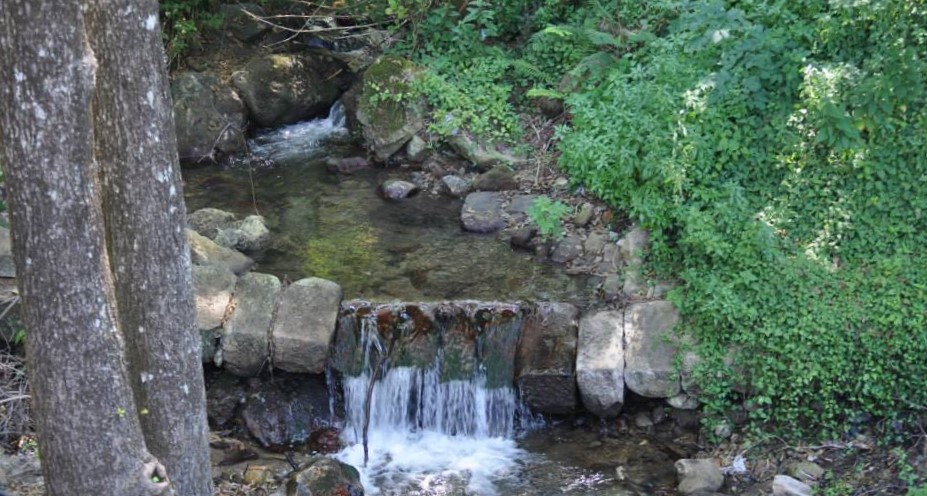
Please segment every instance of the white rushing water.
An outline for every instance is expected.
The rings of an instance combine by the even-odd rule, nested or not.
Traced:
[[[262,134],[249,141],[249,149],[253,157],[274,163],[297,159],[310,159],[319,157],[326,152],[321,145],[328,139],[347,135],[345,110],[341,102],[337,101],[330,110],[328,117],[297,123],[270,131]]]
[[[513,438],[517,400],[513,387],[486,389],[479,373],[472,379],[441,382],[439,376],[440,353],[435,366],[426,370],[404,367],[391,368],[376,382],[371,395],[368,443],[369,459],[365,465],[362,437],[371,367],[362,376],[344,379],[346,424],[342,434],[348,446],[335,457],[359,469],[366,494],[427,495],[458,494],[463,486],[470,495],[497,495],[493,481],[513,476],[526,453],[517,446]],[[365,330],[362,341],[365,349],[383,348]]]

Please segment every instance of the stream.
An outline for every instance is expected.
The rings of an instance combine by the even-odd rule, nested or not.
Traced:
[[[465,233],[460,226],[461,200],[422,193],[398,202],[385,201],[376,194],[377,186],[390,177],[408,177],[409,171],[374,166],[351,175],[335,175],[326,169],[326,158],[364,155],[349,139],[340,103],[326,118],[261,133],[249,142],[250,156],[228,164],[183,170],[188,212],[211,206],[240,215],[261,214],[274,235],[270,248],[252,255],[256,270],[294,281],[311,275],[333,280],[343,287],[345,299],[362,298],[373,301],[436,301],[452,299],[564,301],[582,306],[592,292],[587,277],[567,275],[562,266],[534,261],[529,254],[516,252],[496,236]],[[368,385],[375,368],[369,352],[385,345],[365,334],[363,373],[342,379],[345,413],[341,436],[347,447],[333,456],[360,469],[366,494],[423,496],[456,495],[637,495],[672,494],[676,482],[673,464],[676,457],[651,435],[620,433],[618,423],[579,418],[567,420],[543,419],[522,408],[514,386],[487,387],[484,363],[477,366],[470,377],[448,381],[440,378],[441,352],[432,365],[383,367],[372,391],[369,430],[369,460],[365,461],[362,439]]]

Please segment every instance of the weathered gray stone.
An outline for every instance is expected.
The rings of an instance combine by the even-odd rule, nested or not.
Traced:
[[[645,230],[639,227],[635,227],[630,231],[619,241],[624,259],[627,260],[629,264],[641,262],[643,257],[649,249],[649,233]]]
[[[559,415],[573,413],[577,405],[576,375],[574,365],[576,355],[579,311],[575,306],[564,303],[537,303],[524,318],[515,361],[517,383],[526,404],[536,412]]]
[[[624,379],[625,357],[623,342],[623,327],[622,313],[615,311],[600,311],[583,317],[579,325],[576,367],[577,381],[583,403],[587,410],[601,417],[613,417],[619,413],[624,399]]]
[[[606,301],[613,301],[619,297],[622,293],[622,289],[624,281],[622,277],[616,274],[608,274],[605,278],[602,284],[602,295]]]
[[[276,367],[289,372],[323,373],[335,329],[343,293],[341,287],[333,282],[318,278],[307,278],[295,282],[286,288],[282,296],[271,336],[274,344],[273,362]]]
[[[559,240],[555,246],[551,258],[552,261],[558,263],[565,263],[570,262],[582,256],[583,252],[583,243],[581,237],[574,235],[570,235]]]
[[[214,150],[229,154],[244,150],[246,121],[244,104],[233,90],[213,75],[189,72],[175,76],[171,88],[179,158],[185,162],[215,161]]]
[[[330,418],[329,409],[329,393],[323,375],[297,375],[275,374],[275,376],[248,381],[249,390],[241,407],[240,416],[248,431],[263,447],[278,450],[287,449],[294,445],[308,442],[312,434],[327,425]]]
[[[239,249],[245,251],[258,251],[266,248],[270,241],[270,230],[266,227],[264,217],[257,215],[251,215],[242,220],[238,227],[239,235],[237,244],[235,246]]]
[[[594,213],[594,206],[590,203],[584,203],[574,217],[574,224],[578,227],[586,227],[592,220]]]
[[[253,120],[262,127],[276,127],[327,114],[330,108],[350,83],[353,77],[345,64],[336,58],[316,52],[295,54],[270,54],[256,57],[249,61],[246,66],[232,75],[232,84],[238,89]]]
[[[404,199],[419,191],[419,187],[415,184],[410,182],[396,179],[390,179],[381,184],[378,190],[381,196],[386,199],[394,201]]]
[[[10,231],[5,227],[0,227],[0,277],[7,278],[16,278],[16,273],[15,266],[12,254]]]
[[[248,271],[253,266],[254,261],[240,252],[220,246],[213,241],[199,234],[191,229],[187,229],[187,236],[191,251],[191,260],[194,265],[217,265],[225,267],[234,273],[239,275]]]
[[[193,266],[193,277],[197,326],[204,339],[204,345],[214,336],[213,331],[221,326],[229,306],[236,281],[235,275],[225,267],[219,266]],[[204,353],[204,361],[211,361],[214,349],[212,353]]]
[[[446,194],[453,197],[458,198],[465,196],[470,190],[470,185],[468,181],[456,175],[446,175],[441,178],[441,191]]]
[[[630,390],[645,397],[656,398],[668,398],[678,395],[681,390],[679,373],[675,365],[676,347],[666,341],[671,330],[678,320],[678,313],[674,305],[667,301],[653,301],[632,304],[625,309],[624,329],[625,359],[625,382]]]
[[[273,317],[281,287],[281,283],[277,277],[269,274],[249,273],[239,279],[233,298],[234,310],[226,323],[221,340],[222,365],[231,373],[241,376],[255,376],[269,361],[269,335]]]
[[[532,226],[519,229],[512,233],[510,240],[510,245],[514,248],[526,250],[532,249],[532,241],[537,234],[537,228]]]
[[[195,211],[189,214],[187,221],[189,228],[210,239],[215,239],[220,230],[233,228],[237,222],[237,216],[233,213],[214,208],[204,208]]]
[[[773,496],[811,496],[812,492],[812,488],[808,485],[791,477],[784,475],[776,475],[773,480],[772,487]]]
[[[518,185],[516,180],[514,171],[507,167],[500,166],[492,168],[488,171],[477,176],[474,181],[473,185],[473,189],[479,191],[503,191],[517,189]]]
[[[499,193],[489,192],[477,192],[468,194],[462,207],[461,218],[462,223],[465,230],[480,233],[488,233],[497,231],[505,227],[506,222],[502,215],[502,198]]]
[[[685,393],[683,393],[666,399],[667,404],[674,408],[685,410],[689,410],[696,409],[699,405],[698,398]]]
[[[366,158],[354,156],[356,157],[345,157],[341,158],[335,157],[329,157],[326,161],[327,170],[332,173],[350,175],[362,170],[368,169],[370,165]]]
[[[409,160],[413,162],[419,162],[423,161],[427,153],[427,144],[424,139],[423,139],[417,135],[411,137],[406,146],[406,154]]]
[[[720,489],[724,482],[724,477],[719,468],[713,461],[706,459],[681,459],[675,462],[679,483],[677,489],[682,495],[689,495],[706,492],[714,492]]]
[[[537,198],[537,195],[519,195],[512,198],[510,204],[505,208],[505,212],[513,217],[517,221],[524,221],[527,217],[527,212]]]
[[[607,243],[608,243],[607,236],[603,233],[597,232],[593,232],[586,238],[584,245],[584,253],[587,258],[601,254],[604,250]]]

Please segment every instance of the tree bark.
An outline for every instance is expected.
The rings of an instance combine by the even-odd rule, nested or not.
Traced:
[[[31,379],[40,450],[47,491],[52,496],[93,495],[146,496],[161,495],[204,496],[212,494],[199,340],[195,325],[189,254],[184,235],[185,215],[156,3],[152,0],[103,0],[65,1],[5,0],[0,11],[0,157],[6,175],[14,252],[27,330],[28,373]],[[167,473],[154,456],[164,459]]]
[[[185,232],[186,218],[171,101],[156,0],[87,0],[86,16],[91,44],[99,65],[94,103],[95,155],[103,174],[103,195],[109,252],[115,281],[119,318],[127,342],[129,371],[137,404],[143,413],[140,418],[147,448],[166,465],[176,492],[186,496],[212,496],[212,488],[200,338],[196,327],[191,265]]]
[[[108,269],[96,175],[93,167],[91,103],[96,65],[87,41],[78,4],[70,2],[38,2],[21,0],[5,2],[0,14],[0,69],[4,83],[0,88],[0,136],[8,190],[14,252],[27,332],[28,373],[32,382],[33,402],[47,492],[52,495],[124,494],[139,495],[171,494],[167,483],[152,481],[157,463],[146,450],[123,358],[124,347],[113,310],[114,292]]]

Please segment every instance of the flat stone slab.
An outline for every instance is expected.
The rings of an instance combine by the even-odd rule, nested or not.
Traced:
[[[476,192],[467,195],[461,213],[461,221],[465,230],[480,233],[492,233],[506,227],[506,221],[503,216],[502,207],[502,195],[494,192]]]
[[[341,287],[334,282],[318,278],[307,278],[294,282],[285,289],[282,296],[271,336],[274,344],[274,353],[273,360],[276,367],[289,372],[312,373],[318,374],[324,372],[335,330],[343,293]]]
[[[234,310],[226,323],[221,342],[222,365],[231,373],[241,376],[254,376],[269,362],[269,333],[282,284],[277,277],[269,274],[249,273],[239,279],[233,298]]]
[[[577,381],[582,401],[587,410],[601,417],[614,417],[619,413],[623,404],[625,380],[624,376],[625,356],[622,313],[617,311],[601,311],[583,317],[579,324],[576,366]]]
[[[681,388],[679,371],[675,363],[677,348],[667,340],[678,319],[678,312],[672,303],[660,300],[632,304],[626,308],[624,321],[625,357],[625,371],[624,378],[628,388],[639,395],[651,398],[671,398],[680,394]]]

